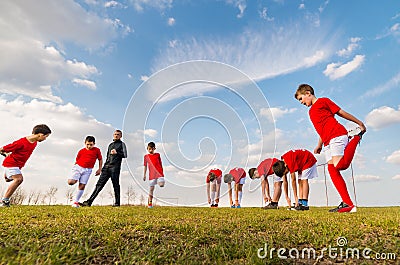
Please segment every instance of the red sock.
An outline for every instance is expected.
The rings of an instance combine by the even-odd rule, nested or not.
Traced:
[[[348,168],[350,165],[353,159],[356,149],[358,142],[359,144],[360,138],[358,135],[355,135],[350,141],[346,147],[344,151],[344,155],[336,166],[336,169],[340,170],[344,170]]]
[[[348,193],[346,184],[338,169],[333,166],[335,165],[331,164],[328,164],[328,170],[333,183],[339,193],[341,197],[343,202],[350,206],[353,206],[353,203]]]

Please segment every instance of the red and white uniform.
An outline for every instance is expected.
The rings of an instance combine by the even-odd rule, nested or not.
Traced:
[[[76,158],[76,164],[83,168],[93,168],[95,164],[97,159],[102,161],[102,157],[100,149],[96,147],[92,147],[94,148],[90,149],[91,150],[84,148],[79,151]]]
[[[234,180],[236,184],[238,184],[242,181],[240,180],[243,179],[246,177],[246,173],[244,169],[243,168],[239,168],[237,167],[229,171],[229,175],[230,174],[232,175]]]
[[[20,169],[23,167],[31,155],[33,151],[36,147],[37,146],[37,142],[32,143],[28,141],[29,140],[25,137],[3,147],[4,152],[11,153],[11,154],[5,158],[2,165],[5,167],[9,168],[13,167],[17,167]]]
[[[147,167],[148,165],[149,173],[149,180],[157,179],[163,177],[164,177],[162,164],[161,160],[160,155],[159,153],[155,153],[153,154],[146,154],[144,157],[144,166]]]
[[[308,169],[315,165],[317,161],[313,154],[307,150],[302,149],[300,150],[292,150],[282,155],[282,158],[286,164],[288,169],[289,169],[290,173],[294,173],[297,172],[301,174],[304,170]]]
[[[211,169],[208,174],[206,178],[206,183],[210,183],[209,174],[212,173],[216,176],[217,183],[220,184],[222,179],[222,171],[220,169],[214,168],[215,169]]]
[[[329,145],[330,140],[340,136],[347,135],[347,129],[335,119],[334,116],[341,108],[328,98],[320,98],[314,103],[313,103],[309,111],[310,118],[317,132],[321,138],[325,146]]]
[[[257,168],[257,170],[260,176],[264,176],[266,177],[274,174],[272,167],[272,165],[278,161],[279,161],[278,159],[274,158],[270,158],[263,160]]]

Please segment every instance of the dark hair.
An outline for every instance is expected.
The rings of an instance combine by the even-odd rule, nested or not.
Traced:
[[[91,142],[95,143],[95,137],[93,136],[87,136],[85,139],[85,144],[87,142]]]
[[[154,142],[149,142],[148,145],[148,147],[155,148],[156,147]]]
[[[248,171],[249,177],[252,179],[254,179],[254,173],[256,169],[257,168],[250,168]]]
[[[294,96],[297,100],[297,96],[300,94],[305,94],[306,92],[310,92],[311,95],[314,95],[314,90],[310,85],[306,84],[300,84]]]
[[[233,180],[233,176],[230,174],[225,174],[224,177],[224,182],[227,183],[234,181]]]
[[[273,164],[272,168],[274,172],[278,177],[282,177],[283,176],[286,169],[286,165],[285,165],[284,161],[277,161],[277,162]]]
[[[119,132],[121,135],[122,137],[122,131],[118,129],[116,129],[115,132]]]
[[[51,134],[51,130],[50,129],[47,125],[43,124],[38,124],[40,125],[37,125],[33,128],[32,133],[33,134],[39,134],[41,133],[45,135]]]
[[[211,182],[215,180],[216,179],[216,175],[214,173],[210,172],[208,175],[209,181]]]

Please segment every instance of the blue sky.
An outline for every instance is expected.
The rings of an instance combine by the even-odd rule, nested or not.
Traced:
[[[399,204],[400,172],[400,146],[396,138],[400,125],[399,89],[400,83],[400,3],[396,1],[261,1],[227,0],[190,1],[156,0],[104,1],[84,0],[80,1],[0,1],[0,118],[2,122],[0,142],[4,144],[28,134],[36,123],[48,123],[54,132],[46,142],[40,144],[25,168],[24,190],[46,190],[52,186],[58,187],[58,202],[65,202],[66,181],[78,150],[83,147],[84,136],[95,135],[99,146],[104,154],[115,127],[124,129],[124,140],[128,145],[129,157],[120,177],[124,193],[132,185],[140,196],[148,186],[140,180],[143,170],[141,165],[147,141],[155,141],[164,163],[167,186],[155,191],[161,198],[178,198],[180,204],[203,205],[206,201],[204,180],[209,168],[216,166],[227,172],[232,166],[252,167],[265,158],[280,155],[291,149],[302,148],[313,150],[317,142],[317,136],[308,118],[308,110],[292,97],[299,83],[309,83],[315,88],[317,97],[329,97],[341,107],[367,123],[367,132],[357,152],[353,165],[358,204],[370,206]],[[310,205],[326,204],[323,167],[319,167],[319,179],[311,184]],[[260,206],[259,182],[247,179],[243,206]],[[329,204],[334,205],[339,199],[328,177]],[[167,84],[174,84],[175,80],[190,81],[171,88],[166,94],[161,94]],[[108,185],[99,202],[110,202]],[[351,190],[351,170],[343,173]],[[185,61],[193,61],[201,73],[194,71]],[[90,193],[97,177],[91,178],[86,194]],[[204,66],[199,60],[208,60],[216,63]],[[340,120],[349,130],[355,125]],[[192,82],[198,73],[203,82]],[[317,163],[324,164],[324,158],[319,154]],[[1,183],[0,190],[4,190],[7,184]],[[226,197],[221,205],[229,203]],[[227,192],[224,184],[221,192]]]

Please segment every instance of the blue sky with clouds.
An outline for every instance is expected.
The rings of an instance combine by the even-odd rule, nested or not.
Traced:
[[[98,146],[105,152],[114,128],[124,128],[124,141],[128,144],[129,158],[120,175],[124,193],[131,184],[140,196],[148,187],[140,181],[145,150],[144,142],[155,141],[162,156],[169,185],[155,193],[164,198],[178,198],[181,204],[204,205],[206,197],[204,179],[209,169],[215,165],[227,172],[232,166],[253,167],[262,159],[297,148],[313,150],[317,142],[317,136],[308,118],[308,110],[294,99],[293,95],[299,83],[309,83],[315,88],[317,97],[329,97],[341,107],[367,123],[367,133],[357,151],[353,166],[359,205],[398,205],[400,182],[400,144],[396,137],[400,127],[399,89],[400,85],[400,3],[396,1],[290,1],[202,0],[198,1],[144,0],[107,1],[84,0],[80,1],[0,1],[0,115],[1,125],[0,142],[4,144],[29,133],[34,125],[42,122],[50,125],[54,132],[46,142],[40,144],[25,169],[24,190],[45,190],[52,186],[58,187],[58,202],[65,202],[66,181],[78,150],[83,147],[84,136],[91,134],[96,136]],[[223,63],[222,69],[232,72],[228,87],[208,82],[179,85],[161,95],[161,86],[177,79],[191,76],[190,69],[170,66],[192,60],[207,60]],[[311,184],[310,204],[321,205],[326,204],[323,167],[319,167],[320,179]],[[247,180],[243,206],[260,206],[260,191],[255,189],[260,182]],[[209,80],[224,80],[226,76],[208,65],[201,76]],[[329,204],[336,204],[339,199],[328,177]],[[99,201],[109,202],[109,185]],[[96,177],[92,177],[86,193],[91,193]],[[351,170],[344,172],[351,190]],[[340,120],[350,130],[355,125]],[[321,165],[325,162],[322,155],[316,157]],[[162,73],[166,73],[164,79],[154,82]],[[244,75],[256,83],[244,81]],[[0,189],[4,190],[6,184],[2,182]],[[153,88],[145,84],[159,84]],[[221,192],[227,192],[224,184]]]

